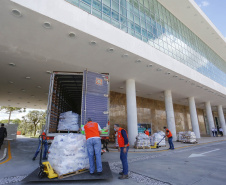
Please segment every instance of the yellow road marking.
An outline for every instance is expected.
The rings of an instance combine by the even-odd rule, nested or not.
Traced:
[[[11,160],[12,158],[11,154],[10,141],[8,141],[8,159],[5,161],[1,163],[0,164],[0,165],[5,163]]]

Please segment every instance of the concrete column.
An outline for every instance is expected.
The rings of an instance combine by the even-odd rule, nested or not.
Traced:
[[[222,107],[222,105],[219,105],[218,108],[218,115],[220,122],[221,127],[223,130],[224,136],[226,136],[226,127],[225,122],[224,115]]]
[[[212,128],[215,127],[213,118],[211,106],[209,101],[207,102],[205,102],[206,111],[208,124],[209,124],[209,130],[211,137],[213,137],[212,132]]]
[[[129,141],[130,145],[134,145],[135,139],[136,141],[136,137],[138,134],[137,117],[137,110],[136,99],[136,95],[135,80],[133,79],[128,79],[126,82],[126,90],[127,108],[127,115],[128,133]]]
[[[171,132],[173,136],[173,141],[176,141],[177,139],[176,134],[176,130],[175,121],[174,112],[172,98],[171,90],[167,90],[164,92],[165,98],[165,106],[166,112],[167,122],[168,128]]]
[[[188,100],[189,100],[189,104],[190,114],[192,126],[193,132],[195,133],[196,137],[196,138],[200,138],[200,134],[199,125],[198,121],[196,108],[195,101],[194,97],[189,97]]]

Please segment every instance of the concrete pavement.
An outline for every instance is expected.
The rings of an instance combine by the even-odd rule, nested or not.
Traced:
[[[117,185],[129,184],[133,185],[138,184],[154,184],[158,185],[167,184],[179,185],[190,184],[188,185],[195,184],[206,185],[211,184],[220,185],[225,184],[223,171],[224,173],[226,166],[225,152],[226,144],[225,138],[202,138],[199,142],[199,144],[193,145],[174,142],[175,146],[177,149],[173,151],[162,148],[156,150],[148,151],[133,152],[133,148],[129,150],[131,151],[128,155],[130,178],[126,180],[117,180],[118,172],[121,171],[121,163],[119,157],[119,153],[115,151],[110,151],[109,153],[105,153],[102,157],[102,161],[108,161],[112,170],[114,178],[106,181],[86,181],[59,183],[60,184],[113,184],[119,184]],[[38,158],[35,162],[31,160],[38,144],[38,139],[18,138],[17,140],[11,142],[11,147],[12,159],[6,163],[0,165],[1,172],[0,175],[0,184],[32,184],[22,182],[21,180],[38,167]],[[204,157],[188,158],[192,154],[199,154],[207,152]],[[215,151],[208,153],[208,151],[216,150]],[[41,183],[44,184],[53,184],[51,183]]]

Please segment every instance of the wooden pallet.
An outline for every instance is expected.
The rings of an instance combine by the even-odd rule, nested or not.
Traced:
[[[80,174],[90,171],[87,169],[80,169],[82,170],[77,170],[77,171],[65,174],[61,175],[58,176],[58,179],[61,179],[69,177]]]
[[[193,142],[188,142],[182,141],[182,143],[193,144],[199,143],[197,141]]]
[[[135,149],[151,149],[151,147],[144,146],[142,147],[143,146],[137,147],[139,146],[134,146]]]

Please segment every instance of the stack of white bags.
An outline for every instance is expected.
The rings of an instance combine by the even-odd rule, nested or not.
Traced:
[[[150,147],[150,140],[148,135],[147,137],[147,135],[143,133],[139,133],[136,137],[136,140],[134,144],[135,147]]]
[[[50,164],[54,170],[55,170],[58,175],[61,175],[69,173],[74,172],[81,169],[88,169],[89,167],[89,162],[87,150],[86,141],[85,136],[80,134],[75,134],[69,133],[71,134],[63,135],[59,135],[55,137],[53,141],[49,150],[48,161],[49,159]]]
[[[165,146],[166,145],[165,138],[164,139],[165,133],[163,131],[159,131],[159,132],[153,134],[150,139],[151,141],[151,145],[154,146],[155,142],[160,144],[158,145],[160,146]]]
[[[196,136],[194,132],[188,131],[184,131],[186,132],[179,132],[177,138],[178,136],[178,141],[189,143],[193,143],[196,142]]]
[[[62,130],[69,131],[78,131],[79,129],[79,118],[80,116],[78,114],[71,111],[67,111],[69,112],[65,112],[60,114],[60,118],[58,126],[58,130],[64,131]]]

